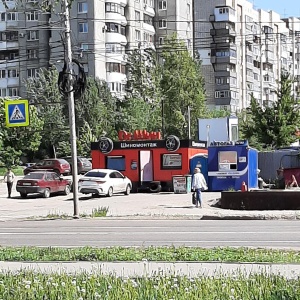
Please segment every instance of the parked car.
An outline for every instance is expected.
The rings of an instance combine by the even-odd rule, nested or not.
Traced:
[[[77,158],[77,162],[78,174],[84,174],[92,169],[92,165],[90,161],[87,158],[79,156]],[[70,156],[66,156],[68,157],[62,157],[62,159],[64,159],[70,164],[71,168],[71,174],[72,172],[72,157]]]
[[[34,171],[27,174],[24,178],[17,181],[16,189],[20,194],[21,198],[26,198],[28,194],[37,193],[43,195],[44,198],[48,198],[52,193],[61,193],[67,196],[70,192],[71,187],[71,182],[59,176],[56,172],[46,171]]]
[[[63,159],[45,159],[40,162],[36,163],[35,165],[28,167],[23,171],[24,175],[26,175],[32,171],[33,170],[51,170],[55,172],[59,175],[66,175],[70,174],[71,170],[70,164],[65,160]]]
[[[86,194],[99,195],[105,195],[109,197],[116,193],[124,193],[125,195],[129,195],[132,188],[132,184],[131,180],[118,171],[109,169],[93,169],[86,173],[83,177],[79,179],[78,187],[80,193]]]

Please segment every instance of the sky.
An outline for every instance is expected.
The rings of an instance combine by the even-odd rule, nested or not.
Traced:
[[[254,4],[255,9],[272,10],[280,14],[281,18],[294,16],[292,17],[300,17],[300,1],[298,0],[247,0]]]

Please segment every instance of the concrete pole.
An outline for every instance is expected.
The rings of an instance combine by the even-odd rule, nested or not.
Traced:
[[[188,108],[188,140],[192,139],[191,138],[191,110],[189,104],[187,110]]]
[[[66,49],[67,71],[69,75],[68,84],[68,91],[72,91],[68,93],[69,122],[70,130],[71,151],[72,159],[72,170],[73,192],[74,213],[73,218],[79,218],[78,197],[78,177],[77,156],[76,133],[76,129],[74,100],[73,83],[73,79],[72,73],[73,75],[72,54],[71,44],[70,27],[70,20],[68,0],[64,0],[65,12],[65,29]]]

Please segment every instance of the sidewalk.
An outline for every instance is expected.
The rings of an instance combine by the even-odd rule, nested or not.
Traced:
[[[221,219],[255,219],[259,220],[282,219],[286,219],[293,220],[300,219],[300,211],[244,211],[220,209],[213,206],[221,196],[221,192],[205,192],[203,195],[203,208],[199,209],[192,205],[191,194],[158,193],[158,194],[143,193],[131,194],[129,196],[119,195],[115,195],[110,198],[105,197],[95,198],[85,195],[79,194],[79,213],[91,214],[92,210],[103,207],[108,208],[107,218],[169,218],[192,219],[214,220]],[[21,219],[45,217],[51,214],[56,215],[73,215],[74,207],[72,195],[51,197],[47,199],[34,195],[22,200],[13,186],[12,198],[7,198],[6,184],[0,182],[0,221],[4,221],[14,219]]]
[[[112,275],[126,277],[146,276],[169,275],[176,275],[192,277],[201,276],[207,276],[211,277],[220,275],[231,276],[242,274],[248,276],[252,274],[279,275],[289,279],[297,279],[300,275],[300,264],[273,264],[231,263],[181,262],[172,263],[158,262],[146,262],[60,262],[42,263],[26,262],[0,262],[0,272],[4,273],[8,271],[15,272],[22,270],[29,270],[41,273],[61,273],[74,274],[82,272],[89,273],[94,273],[106,275]]]

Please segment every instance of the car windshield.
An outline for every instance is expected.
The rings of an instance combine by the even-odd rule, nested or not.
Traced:
[[[60,159],[58,160],[60,164],[66,164],[68,162],[64,159]]]
[[[108,174],[104,172],[91,171],[87,173],[83,176],[88,177],[96,177],[103,178]]]
[[[33,172],[28,174],[22,179],[42,179],[44,175],[43,173],[35,173]]]
[[[81,158],[82,161],[87,164],[91,164],[91,162],[86,158]]]

